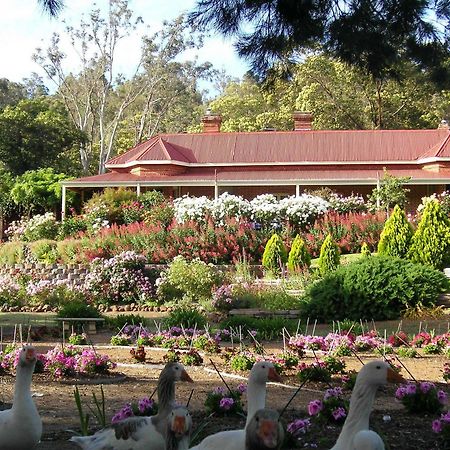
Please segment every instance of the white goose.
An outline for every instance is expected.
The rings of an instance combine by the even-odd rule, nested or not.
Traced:
[[[190,435],[192,430],[192,418],[187,408],[183,406],[178,406],[172,410],[168,418],[168,421],[166,433],[166,445],[165,450],[188,450],[189,448]]]
[[[266,385],[267,381],[275,381],[280,382],[281,378],[277,373],[272,363],[264,360],[254,364],[249,376],[247,391],[247,419],[244,429],[224,431],[208,436],[199,444],[191,449],[194,450],[245,450],[245,431],[256,411],[265,407],[266,393]]]
[[[280,449],[284,440],[284,430],[282,425],[279,420],[279,415],[275,410],[267,409],[261,409],[256,412],[246,429],[246,450],[267,450]]]
[[[20,353],[18,364],[16,370],[16,378],[13,404],[11,409],[0,412],[0,449],[5,450],[32,450],[39,443],[42,433],[42,421],[35,405],[32,399],[30,387],[36,362],[36,350],[30,346],[24,346]]]
[[[383,441],[379,435],[373,431],[369,429],[369,420],[375,395],[379,386],[384,385],[388,382],[405,382],[404,378],[392,369],[388,363],[378,360],[367,363],[360,371],[357,376],[356,382],[351,396],[348,416],[336,443],[331,450],[384,450],[385,448]]]
[[[165,434],[168,417],[174,406],[175,396],[175,381],[184,381],[193,382],[185,370],[182,364],[178,363],[168,363],[162,371],[159,377],[157,389],[158,391],[158,414],[150,417],[134,417],[128,418],[109,427],[101,430],[91,436],[74,436],[70,440],[85,450],[165,450]]]

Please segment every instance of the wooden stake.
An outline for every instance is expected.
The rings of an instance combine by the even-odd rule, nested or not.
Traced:
[[[313,327],[312,336],[315,336],[315,331],[317,323],[317,319],[315,319],[314,325]]]

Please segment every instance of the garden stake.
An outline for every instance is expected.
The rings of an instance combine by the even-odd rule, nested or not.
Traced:
[[[309,316],[307,319],[305,334],[306,336],[308,333],[309,320]]]
[[[373,318],[372,320],[372,325],[374,330],[378,333],[374,320]]]
[[[158,386],[156,386],[151,394],[149,398],[151,400],[152,398],[155,394],[157,392]]]
[[[128,324],[126,323],[125,323],[115,336],[117,336],[121,333]]]
[[[418,333],[420,333],[422,328],[422,321],[420,321],[419,324],[419,329]]]
[[[301,319],[299,319],[298,322],[296,331],[296,335],[297,337],[300,329],[301,322]]]
[[[283,353],[286,354],[286,340],[284,331],[284,327],[282,330],[283,346]]]
[[[13,342],[13,346],[15,346],[16,340],[17,325],[16,323],[14,327]]]
[[[314,349],[312,349],[312,351],[317,363],[319,364],[319,368],[320,366],[320,362],[316,354]],[[327,381],[326,383],[328,384],[329,388],[333,388],[333,387],[330,382]]]
[[[417,381],[410,371],[408,369],[398,357],[396,354],[395,357],[400,364],[406,371],[413,380],[413,381],[417,383]]]
[[[223,383],[224,383],[228,390],[231,396],[233,397],[232,392],[230,388],[223,377],[220,373],[212,359],[211,358],[209,359],[211,363],[221,379]]]
[[[317,319],[316,318],[314,324],[312,334],[313,337],[315,335],[315,331],[317,323]]]
[[[262,351],[264,356],[265,354],[266,356],[266,352],[263,345],[258,342],[256,338],[252,335],[250,331],[248,329],[248,333],[254,341],[256,345],[256,349],[260,348]]]
[[[186,405],[186,408],[188,408],[190,402],[194,392],[194,389],[192,389]]]
[[[362,319],[360,319],[361,331],[364,336],[364,328],[363,324]]]
[[[23,345],[23,340],[22,327],[22,323],[20,323],[19,326],[19,330],[20,344]]]
[[[3,328],[1,325],[0,330],[0,352],[3,352]]]
[[[286,333],[290,340],[291,336],[289,332],[286,327],[283,327]]]
[[[397,334],[400,332],[402,324],[402,320],[400,320],[399,323],[397,330]]]
[[[160,331],[160,324],[155,321],[157,320],[154,320],[154,323],[158,333],[160,333],[161,329]]]
[[[385,328],[384,332],[384,336],[383,351],[383,355],[386,360],[386,346],[387,336],[387,332]]]
[[[291,397],[280,413],[279,415],[279,419],[278,419],[279,421],[286,410],[289,405],[293,400],[299,392],[304,385],[309,381],[309,380],[308,376],[302,383]]]
[[[27,344],[30,344],[31,327],[31,323],[28,327],[27,338]]]
[[[62,341],[61,346],[63,351],[64,351],[65,335],[65,322],[63,319],[62,324],[62,338],[61,336]]]

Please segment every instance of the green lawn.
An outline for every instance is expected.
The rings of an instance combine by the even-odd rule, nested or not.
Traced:
[[[40,313],[18,312],[16,313],[10,312],[6,313],[0,313],[0,326],[13,326],[16,324],[21,324],[26,326],[30,325],[35,326],[53,326],[58,323],[54,319],[58,316],[54,313]]]

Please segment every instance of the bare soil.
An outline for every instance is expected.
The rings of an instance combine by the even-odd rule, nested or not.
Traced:
[[[444,448],[431,429],[431,421],[437,417],[413,416],[405,412],[403,406],[394,399],[395,386],[390,386],[379,390],[371,420],[371,426],[384,437],[390,450],[435,450]],[[43,439],[37,450],[67,450],[78,448],[68,441],[69,437],[79,430],[79,420],[73,396],[74,380],[54,381],[43,375],[34,375],[32,391],[37,394],[35,400],[44,424]],[[118,367],[116,371],[126,375],[126,379],[119,383],[114,380],[105,380],[106,411],[108,419],[127,402],[134,401],[149,395],[154,391],[163,361],[164,351],[147,351],[146,366],[134,362],[127,348],[106,348],[99,345],[98,352],[108,354],[114,361],[127,365]],[[181,402],[187,401],[192,389],[196,389],[189,405],[194,417],[194,426],[198,426],[205,418],[203,403],[207,392],[222,384],[217,374],[211,371],[212,367],[207,356],[202,367],[192,367],[186,368],[196,384],[179,383],[177,387],[177,399]],[[448,388],[442,378],[442,368],[446,358],[425,356],[415,359],[402,360],[416,380],[433,381],[448,393]],[[321,397],[329,385],[325,383],[308,383],[293,401],[284,416],[286,423],[295,418],[306,418],[308,401]],[[293,394],[298,383],[294,375],[284,376],[283,385],[269,384],[267,392],[267,406],[281,410]],[[331,448],[341,429],[337,426],[325,426],[324,428],[316,427],[302,439],[299,447],[314,447],[320,450]],[[245,419],[237,417],[214,417],[209,419],[203,435],[226,429],[241,428]],[[0,376],[0,400],[7,404],[12,401],[14,382],[14,376]],[[100,394],[100,386],[92,383],[78,386],[84,402],[92,405],[92,393]],[[54,347],[54,342],[40,342],[35,344],[40,353]],[[361,363],[355,358],[346,358],[347,368],[360,369]],[[220,370],[230,372],[218,356],[213,356]],[[233,378],[225,378],[229,386],[236,386],[241,380]],[[374,356],[366,355],[362,360],[369,360]],[[91,428],[96,429],[97,425],[93,420]],[[276,345],[272,344],[270,351],[275,351]],[[97,341],[101,341],[102,337],[98,336]],[[404,376],[410,378],[404,370]],[[95,383],[100,380],[89,380]],[[304,359],[311,361],[311,357]]]

